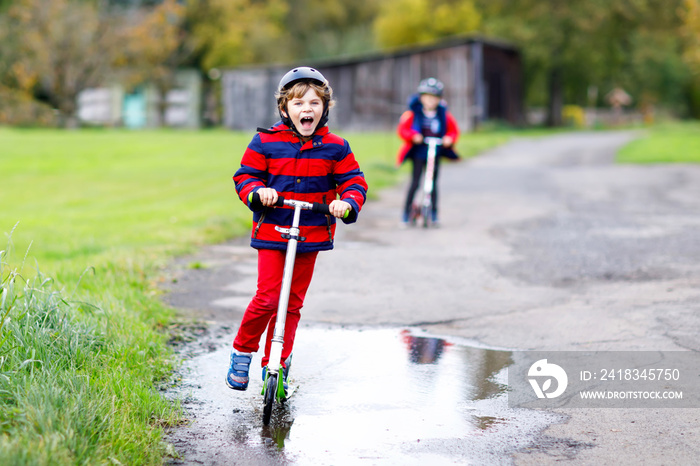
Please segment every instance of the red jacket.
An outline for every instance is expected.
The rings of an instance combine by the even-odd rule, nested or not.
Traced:
[[[410,151],[414,148],[413,140],[413,136],[422,133],[413,126],[415,111],[421,111],[420,103],[413,97],[409,104],[411,109],[404,112],[401,117],[397,129],[397,133],[404,143],[397,154],[397,165],[401,165],[405,160]],[[459,136],[459,128],[456,120],[450,112],[443,105],[446,124],[446,128],[444,136],[450,136],[453,140],[453,148]],[[451,150],[447,151],[443,151],[443,155],[449,158],[456,159],[460,157]]]
[[[241,166],[233,177],[239,198],[248,206],[248,194],[264,187],[273,188],[284,198],[329,204],[338,197],[352,206],[351,214],[343,222],[354,223],[366,199],[367,185],[364,177],[347,141],[329,132],[327,127],[319,128],[310,141],[304,142],[285,125],[279,123],[268,131],[256,134],[248,146],[241,161]],[[262,212],[254,212],[251,246],[255,248],[286,250],[287,241],[273,227],[278,226],[287,228],[291,226],[293,210],[285,207],[265,208]],[[306,210],[301,212],[300,235],[307,240],[298,244],[298,252],[306,252],[332,249],[336,223],[335,217],[322,215]]]

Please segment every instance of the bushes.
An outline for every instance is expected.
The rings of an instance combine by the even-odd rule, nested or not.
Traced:
[[[32,96],[12,90],[7,89],[0,85],[0,125],[30,126],[39,127],[56,126],[55,115],[53,111],[50,107],[35,100]]]
[[[578,128],[582,128],[586,126],[585,112],[583,108],[579,106],[573,105],[564,105],[562,112],[562,116],[563,120],[567,126],[572,126]]]

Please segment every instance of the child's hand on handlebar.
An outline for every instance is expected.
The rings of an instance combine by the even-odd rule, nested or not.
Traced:
[[[442,139],[442,143],[443,147],[449,147],[453,145],[454,141],[452,137],[448,136],[444,136]]]
[[[344,218],[346,214],[352,210],[352,206],[348,203],[344,201],[340,200],[333,200],[329,205],[329,210],[332,215],[337,218]]]
[[[276,190],[272,188],[260,188],[255,192],[259,195],[260,201],[264,206],[274,206],[278,199],[278,195]]]

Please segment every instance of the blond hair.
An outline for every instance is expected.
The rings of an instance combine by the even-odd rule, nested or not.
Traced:
[[[293,99],[302,97],[307,93],[309,89],[313,89],[323,102],[324,108],[329,109],[335,105],[332,88],[326,83],[322,85],[306,81],[302,81],[296,83],[289,88],[277,92],[275,96],[277,100],[278,109],[287,113],[287,104]]]

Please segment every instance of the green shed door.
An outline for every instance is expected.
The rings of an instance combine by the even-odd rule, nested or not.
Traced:
[[[123,110],[124,126],[128,128],[144,128],[146,125],[146,100],[144,92],[139,90],[133,93],[124,95]]]

